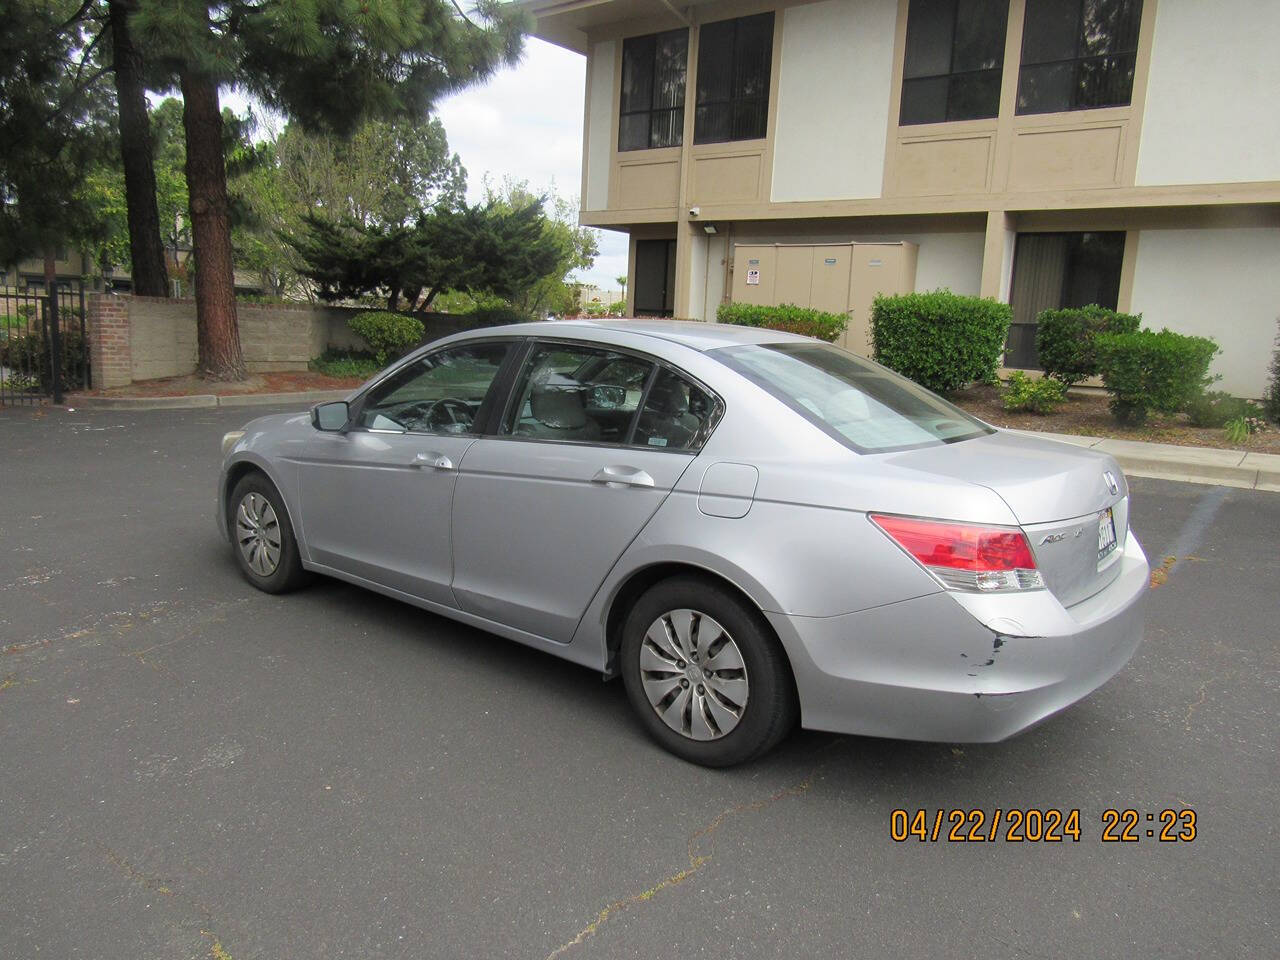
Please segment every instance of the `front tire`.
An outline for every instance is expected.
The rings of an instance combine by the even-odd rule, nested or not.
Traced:
[[[621,670],[629,698],[644,728],[661,746],[688,761],[711,767],[733,766],[761,755],[777,744],[794,726],[798,711],[789,665],[777,640],[759,612],[717,582],[691,576],[662,581],[643,594],[625,618],[620,654]]]
[[[272,594],[284,593],[302,586],[310,577],[301,565],[299,549],[283,499],[273,484],[262,474],[256,471],[243,476],[235,486],[228,501],[228,527],[231,533],[233,553],[243,575],[256,588]]]

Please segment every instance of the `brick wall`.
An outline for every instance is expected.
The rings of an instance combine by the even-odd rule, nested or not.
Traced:
[[[194,300],[93,294],[87,300],[87,321],[94,388],[119,387],[135,381],[187,375],[196,371],[198,351]],[[366,349],[364,342],[351,331],[346,320],[360,309],[306,304],[236,304],[242,350],[249,373],[307,370],[308,363],[327,349]],[[426,342],[468,328],[468,318],[423,314]]]

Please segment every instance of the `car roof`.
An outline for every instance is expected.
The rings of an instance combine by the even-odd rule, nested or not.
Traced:
[[[468,331],[473,334],[553,337],[560,336],[575,339],[590,339],[594,331],[609,331],[649,337],[682,345],[703,352],[722,347],[787,342],[812,342],[810,338],[763,328],[703,322],[693,320],[644,319],[568,319],[518,324]]]

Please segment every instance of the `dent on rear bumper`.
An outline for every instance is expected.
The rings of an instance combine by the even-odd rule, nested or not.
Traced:
[[[1055,615],[1036,621],[1024,603],[1017,618],[996,618],[997,603],[968,608],[953,594],[935,594],[837,617],[811,618],[767,614],[791,656],[805,727],[844,733],[947,742],[986,742],[1004,739],[1081,699],[1110,679],[1128,662],[1141,642],[1149,568],[1137,538],[1128,538],[1119,577],[1100,593],[1068,610],[1056,605]],[[1015,635],[1003,629],[1015,622],[1025,627],[1044,627],[1033,635]]]

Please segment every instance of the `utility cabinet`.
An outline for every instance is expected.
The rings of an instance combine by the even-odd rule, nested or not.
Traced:
[[[848,328],[837,344],[865,357],[871,354],[870,316],[873,299],[878,295],[914,292],[918,249],[915,243],[902,242],[803,244],[737,244],[734,249],[732,301],[764,305],[794,304],[834,313],[847,313],[850,318]]]

